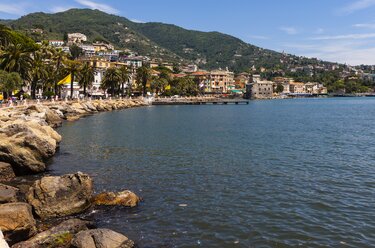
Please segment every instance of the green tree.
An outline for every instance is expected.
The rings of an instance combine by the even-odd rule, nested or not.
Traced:
[[[54,64],[55,71],[54,76],[54,92],[56,96],[58,93],[58,82],[62,77],[63,79],[63,65],[64,63],[67,59],[67,54],[63,51],[60,49],[54,49],[53,52],[52,56],[52,60]]]
[[[146,88],[147,84],[151,78],[151,70],[147,66],[143,66],[139,68],[138,68],[136,72],[136,80],[138,84],[142,85],[142,91],[144,97],[146,94],[147,89]]]
[[[168,80],[164,78],[159,76],[160,77],[154,77],[152,80],[151,84],[151,88],[156,94],[157,96],[160,92],[164,91],[165,88],[168,84]]]
[[[79,79],[79,85],[84,88],[83,89],[84,96],[86,97],[86,91],[87,87],[91,87],[94,80],[94,74],[95,72],[93,67],[87,62],[83,64],[84,65],[80,68]]]
[[[129,82],[130,78],[130,71],[128,67],[124,65],[118,69],[118,72],[121,83],[121,93],[123,97],[124,95],[124,87],[127,82]],[[128,87],[132,87],[130,86],[128,85]]]
[[[80,71],[81,64],[79,62],[71,60],[66,60],[65,63],[65,72],[71,74],[70,95],[71,98],[73,98],[74,88],[73,89],[75,77]]]
[[[190,96],[195,96],[199,94],[199,89],[198,85],[192,78],[188,77],[184,77],[182,78],[178,78],[172,81],[171,83],[172,89],[171,87],[171,92],[173,95]]]
[[[83,49],[78,46],[74,44],[73,45],[69,47],[69,48],[71,55],[72,59],[74,60],[81,56],[83,53]]]
[[[19,73],[22,78],[26,80],[28,73],[28,71],[30,67],[31,60],[30,51],[26,49],[26,47],[22,44],[11,44],[7,46],[6,46],[4,50],[0,52],[0,69],[2,69],[8,72],[15,72]]]
[[[281,84],[277,84],[275,91],[277,93],[282,93],[284,90],[284,86]]]
[[[4,25],[0,24],[0,47],[5,46],[7,46],[12,40],[12,36],[11,29],[7,27]]]
[[[28,71],[29,73],[28,77],[31,83],[31,96],[34,100],[36,97],[36,91],[38,84],[38,83],[42,83],[41,80],[46,80],[47,76],[46,64],[40,51],[37,51],[33,53],[32,59],[30,65],[31,65]]]
[[[11,72],[11,73],[1,70],[0,71],[0,91],[4,93],[4,97],[6,98],[11,95],[13,91],[19,89],[22,85],[22,80],[19,74],[14,72]]]
[[[110,89],[111,95],[114,96],[115,96],[115,91],[118,87],[121,80],[117,69],[112,67],[110,68],[108,68],[103,78],[101,87],[106,90]]]

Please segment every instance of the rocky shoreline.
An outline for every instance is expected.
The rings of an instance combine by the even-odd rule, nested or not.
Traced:
[[[64,120],[71,121],[77,120],[82,117],[100,112],[144,106],[148,105],[142,100],[120,99],[116,100],[105,100],[66,102],[51,102],[47,104],[35,104],[4,109],[0,109],[0,247],[13,247],[17,248],[36,247],[66,247],[89,248],[135,247],[135,243],[123,235],[108,229],[95,229],[92,222],[71,217],[84,212],[97,205],[120,205],[126,207],[136,207],[141,199],[128,189],[121,192],[104,192],[93,196],[93,181],[91,177],[81,172],[58,176],[37,176],[31,184],[24,186],[17,181],[18,176],[31,175],[38,175],[46,171],[48,160],[52,158],[57,150],[62,138],[53,128],[61,126]],[[50,223],[55,223],[52,227]]]

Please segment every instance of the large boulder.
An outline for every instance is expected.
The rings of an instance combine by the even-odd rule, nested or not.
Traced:
[[[33,207],[37,215],[43,219],[53,217],[57,217],[70,215],[82,212],[90,207],[92,195],[92,180],[88,175],[80,173],[58,176],[48,176],[36,181],[30,189],[26,196],[27,200]]]
[[[62,125],[62,119],[60,115],[56,112],[52,110],[48,109],[47,108],[45,119],[48,124],[53,127],[58,127]]]
[[[36,173],[44,171],[46,167],[45,162],[55,154],[58,144],[61,140],[61,136],[49,126],[40,125],[37,121],[33,121],[15,120],[4,125],[0,130],[0,161],[5,161],[13,165],[13,167],[17,173],[22,174],[32,172]]]
[[[30,205],[26,203],[9,203],[5,204],[0,204],[0,229],[4,234],[7,241],[11,244],[24,240],[32,236],[36,233],[36,223],[34,218],[32,214],[32,210]]]
[[[134,242],[130,240],[125,236],[121,234],[108,229],[94,229],[92,230],[88,230],[79,232],[74,238],[72,242],[72,246],[76,248],[134,248]]]
[[[19,191],[20,190],[14,187],[2,184],[0,184],[0,203],[5,203],[16,202],[17,200],[17,195]]]
[[[15,178],[15,174],[12,167],[9,163],[0,162],[0,181],[7,181],[11,180]]]
[[[94,201],[93,202],[97,205],[120,205],[128,207],[133,207],[137,206],[140,201],[140,198],[134,193],[128,190],[124,190],[126,191],[118,192],[104,192],[99,194],[94,197]]]
[[[78,102],[73,103],[71,104],[71,108],[73,108],[74,109],[76,113],[81,114],[86,114],[91,111],[85,106],[85,105]]]
[[[75,234],[81,231],[87,230],[91,223],[78,219],[71,219],[66,221],[65,221],[54,227],[50,229],[43,232],[39,233],[30,239],[26,241],[18,243],[12,246],[12,248],[32,248],[53,247],[57,247],[61,248],[66,247],[71,247],[71,242]]]

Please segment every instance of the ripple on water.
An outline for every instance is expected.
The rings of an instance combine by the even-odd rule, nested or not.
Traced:
[[[135,240],[140,247],[350,247],[372,247],[375,243],[375,168],[373,164],[375,143],[373,125],[375,121],[375,99],[302,99],[279,101],[262,101],[252,102],[247,106],[182,106],[141,108],[92,116],[62,127],[59,131],[63,137],[59,153],[50,167],[52,173],[58,174],[82,171],[94,176],[95,192],[129,189],[143,197],[144,201],[137,209],[111,208],[100,208],[94,213],[90,213],[97,221],[99,227],[107,227],[123,233]]]

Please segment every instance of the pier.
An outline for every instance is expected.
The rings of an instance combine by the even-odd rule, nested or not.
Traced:
[[[191,98],[193,99],[185,98],[180,98],[182,99],[176,98],[163,98],[159,99],[156,99],[152,101],[152,105],[205,105],[209,104],[214,105],[225,105],[232,104],[236,105],[245,104],[249,104],[249,100],[241,99],[231,99],[211,98]]]

